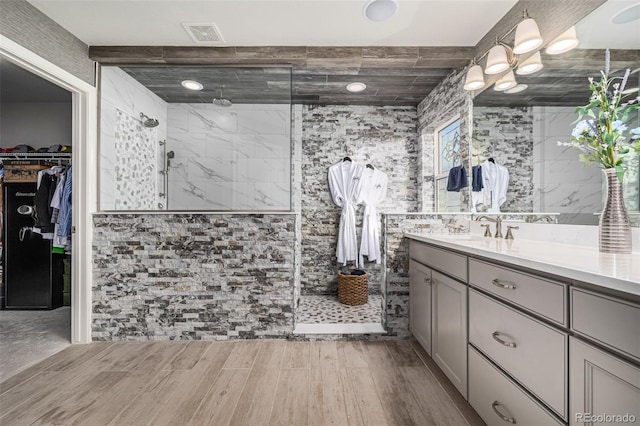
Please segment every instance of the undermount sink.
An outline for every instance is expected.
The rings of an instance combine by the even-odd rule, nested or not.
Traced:
[[[441,238],[445,239],[470,241],[473,240],[480,240],[484,238],[484,237],[469,233],[453,234],[441,233],[443,234],[432,234],[432,236]]]

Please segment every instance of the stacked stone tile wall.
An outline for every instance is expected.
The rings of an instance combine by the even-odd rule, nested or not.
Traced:
[[[293,329],[294,243],[295,215],[259,214],[121,214],[113,215],[99,214],[94,216],[94,279],[92,332],[94,340],[177,340],[181,339],[214,340],[256,338],[281,338],[289,336]]]
[[[418,106],[419,134],[420,138],[419,147],[422,160],[420,181],[421,189],[421,204],[420,211],[435,211],[435,186],[434,177],[435,173],[434,154],[435,140],[434,131],[456,117],[460,117],[460,157],[461,163],[469,171],[469,153],[471,126],[472,100],[469,92],[465,91],[463,87],[465,72],[458,72],[454,71],[445,78]],[[461,211],[470,211],[469,189],[466,188],[460,191],[461,203]]]
[[[340,210],[331,199],[327,178],[328,167],[348,156],[364,165],[370,163],[388,175],[388,187],[386,199],[378,208],[379,213],[391,211],[418,211],[418,180],[420,159],[417,148],[417,112],[415,107],[333,106],[304,106],[302,111],[301,210],[301,294],[336,294],[338,265],[335,256],[340,214]],[[369,277],[369,285],[371,293],[379,293],[384,279],[383,266],[368,262],[366,266]],[[358,232],[361,228],[362,208],[357,210]]]
[[[533,115],[531,107],[474,107],[473,122],[473,153],[477,155],[474,159],[474,164],[485,161],[491,156],[497,163],[506,167],[509,173],[509,183],[506,202],[500,207],[503,212],[529,212],[534,211],[534,160]]]

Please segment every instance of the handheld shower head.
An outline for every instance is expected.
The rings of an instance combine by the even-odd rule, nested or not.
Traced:
[[[153,128],[158,126],[159,125],[159,121],[157,119],[153,119],[149,117],[145,114],[141,112],[140,114],[140,118],[144,127],[149,128]]]
[[[230,100],[223,97],[223,91],[224,85],[221,85],[221,94],[219,98],[215,98],[211,101],[214,105],[224,107],[228,107],[232,106],[232,102]]]

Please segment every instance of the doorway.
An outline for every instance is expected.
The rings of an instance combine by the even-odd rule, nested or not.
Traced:
[[[73,248],[67,272],[70,276],[69,294],[70,298],[69,314],[70,330],[67,344],[91,342],[91,288],[92,284],[91,245],[92,215],[96,210],[97,166],[97,92],[96,88],[5,37],[0,35],[0,60],[9,62],[69,92],[71,96],[71,139],[69,144],[73,147],[70,157],[74,178],[72,184],[73,202],[70,240]],[[31,116],[34,126],[38,124],[38,113]]]

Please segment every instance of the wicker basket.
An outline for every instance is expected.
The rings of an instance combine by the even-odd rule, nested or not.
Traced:
[[[338,298],[340,303],[353,306],[366,304],[368,301],[368,276],[366,273],[363,275],[346,275],[339,272],[338,275]]]

